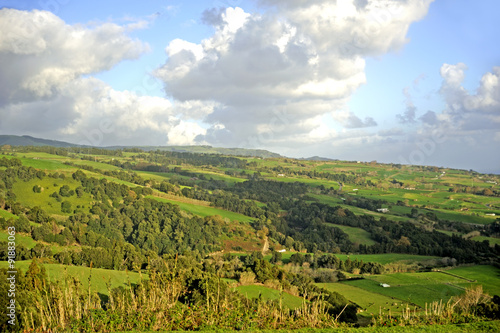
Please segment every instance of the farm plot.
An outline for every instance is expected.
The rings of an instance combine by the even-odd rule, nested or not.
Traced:
[[[379,315],[380,311],[384,312],[390,310],[394,314],[400,313],[404,307],[403,301],[390,297],[372,292],[366,290],[346,283],[318,283],[317,285],[330,291],[334,291],[342,294],[345,298],[361,307],[362,312],[360,314],[363,316]]]
[[[252,218],[238,213],[232,212],[217,208],[207,206],[203,206],[177,201],[157,197],[153,196],[147,196],[147,197],[158,201],[165,202],[173,204],[178,205],[180,209],[202,217],[209,216],[219,215],[224,218],[227,218],[232,221],[249,222],[253,220]]]
[[[341,229],[344,232],[349,235],[349,239],[354,243],[363,244],[369,246],[376,244],[378,243],[372,239],[369,232],[363,229],[359,228],[346,226],[327,223],[327,225]]]
[[[64,282],[65,277],[75,277],[81,284],[84,290],[89,289],[89,276],[90,278],[90,289],[95,292],[105,295],[109,295],[108,289],[106,284],[110,285],[111,289],[119,287],[127,287],[129,282],[132,284],[136,284],[142,279],[147,279],[149,275],[133,272],[112,270],[97,268],[92,268],[80,266],[70,266],[59,264],[42,264],[40,263],[37,265],[45,267],[48,279],[55,282]],[[16,269],[20,269],[24,272],[26,272],[31,264],[31,260],[27,260],[25,261],[18,261],[15,263]],[[0,264],[0,268],[7,268],[8,262],[2,261]]]
[[[22,156],[3,156],[9,158],[17,158],[21,161],[24,166],[53,171],[62,170],[66,170],[74,168],[63,163],[63,162],[69,158],[65,157],[54,155],[42,153],[27,153]]]
[[[459,285],[465,287],[469,287],[472,285],[482,285],[485,292],[491,295],[500,295],[500,269],[490,265],[476,265],[478,266],[461,267],[445,271],[445,273],[450,273],[468,279],[477,281],[473,283],[467,283],[463,280]]]
[[[460,278],[438,272],[428,272],[424,273],[401,273],[373,276],[367,279],[342,282],[344,283],[376,293],[401,300],[424,308],[426,303],[443,300],[443,302],[447,302],[452,296],[461,295],[464,291],[464,287],[460,285],[467,281]],[[382,284],[388,285],[390,287],[383,287]]]
[[[429,256],[414,255],[402,254],[390,253],[392,254],[362,254],[358,255],[336,254],[339,259],[344,260],[348,258],[352,260],[361,260],[364,262],[376,262],[381,264],[396,263],[394,262],[413,263],[426,261],[428,260],[439,259],[439,257]]]
[[[369,291],[379,293],[382,295],[403,301],[410,304],[414,304],[420,307],[424,307],[426,303],[443,300],[445,303],[453,296],[461,294],[462,290],[458,288],[445,285],[410,285],[385,288],[381,287],[380,284],[373,280],[359,280],[349,283],[355,286]]]

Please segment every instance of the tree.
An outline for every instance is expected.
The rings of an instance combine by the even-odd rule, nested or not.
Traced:
[[[292,248],[292,247],[294,243],[294,239],[292,238],[293,237],[287,236],[285,240],[285,247],[289,249]]]
[[[84,190],[82,186],[78,186],[75,190],[77,197],[80,198],[83,196],[84,192]]]
[[[270,260],[270,263],[275,264],[282,260],[282,252],[272,251],[272,256]]]
[[[66,200],[61,203],[61,211],[64,213],[71,213],[71,204],[70,202]]]
[[[483,195],[488,196],[493,196],[494,194],[492,190],[487,188],[488,189],[484,189],[483,191]]]
[[[59,195],[65,197],[69,197],[73,195],[74,195],[74,191],[70,189],[71,188],[67,185],[63,185],[59,190]]]

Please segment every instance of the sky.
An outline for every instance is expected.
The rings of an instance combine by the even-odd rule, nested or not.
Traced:
[[[204,145],[266,149],[290,157],[322,156],[334,159],[451,167],[489,173],[500,173],[500,46],[498,41],[500,2],[496,0],[289,0],[137,1],[80,1],[70,0],[0,1],[0,134],[24,135],[98,146],[127,145]]]

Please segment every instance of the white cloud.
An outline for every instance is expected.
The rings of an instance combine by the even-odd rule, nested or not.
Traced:
[[[399,49],[406,43],[406,33],[409,25],[425,16],[431,0],[385,1],[337,1],[317,0],[313,1],[263,1],[259,3],[269,9],[263,13],[250,15],[239,8],[228,8],[224,10],[211,10],[204,12],[202,21],[215,27],[215,34],[198,44],[177,40],[171,42],[166,49],[168,58],[163,66],[156,71],[157,77],[164,81],[167,95],[181,102],[209,103],[212,107],[203,108],[212,112],[189,113],[196,119],[212,126],[207,131],[206,137],[200,136],[196,139],[226,145],[250,145],[270,148],[288,146],[297,148],[311,142],[320,142],[330,135],[326,124],[310,126],[319,117],[329,114],[342,113],[352,93],[367,80],[364,71],[366,58]],[[341,122],[346,128],[376,126],[376,120],[369,117],[363,120],[351,113]],[[275,128],[271,124],[277,109],[287,111],[287,126]]]
[[[52,95],[63,85],[79,77],[109,69],[124,59],[135,59],[148,50],[148,45],[128,37],[125,33],[129,28],[107,23],[91,28],[80,25],[69,25],[50,12],[36,10],[29,12],[5,8],[0,10],[0,65],[2,72],[0,79],[0,105],[11,102],[15,103],[30,100],[34,100]]]
[[[129,23],[125,26],[108,23],[88,27],[83,25],[69,25],[50,12],[36,10],[29,12],[3,8],[0,12],[0,80],[0,129],[1,133],[27,134],[68,140],[72,142],[97,145],[107,145],[168,144],[170,132],[176,133],[178,142],[194,140],[195,136],[205,132],[175,115],[178,111],[168,99],[151,96],[141,96],[129,91],[117,91],[91,75],[109,69],[125,59],[135,59],[148,50],[148,44],[130,38],[127,34],[130,30],[144,26],[143,22]],[[185,104],[179,108],[189,109]],[[195,101],[185,103],[195,105]]]
[[[205,135],[207,131],[199,125],[197,123],[181,121],[178,125],[172,127],[168,132],[168,145],[189,145],[195,142],[195,138],[201,135]]]
[[[444,64],[441,68],[441,75],[443,78],[443,83],[441,87],[440,92],[447,102],[447,108],[443,113],[447,118],[449,122],[453,122],[454,125],[465,124],[466,120],[471,121],[484,120],[484,126],[488,127],[486,123],[490,121],[498,123],[498,117],[500,114],[500,67],[494,67],[492,72],[484,74],[480,82],[479,87],[475,93],[471,93],[465,89],[462,85],[467,67],[464,63],[460,63],[456,65]]]
[[[472,92],[463,87],[467,66],[463,63],[453,64],[443,64],[440,71],[443,80],[439,92],[446,104],[444,109],[439,112],[429,111],[417,119],[414,113],[408,113],[408,107],[417,108],[407,98],[407,112],[403,115],[397,115],[407,123],[411,120],[413,126],[397,145],[391,146],[391,150],[400,156],[400,160],[410,164],[445,165],[451,165],[467,169],[471,168],[487,172],[498,172],[500,164],[500,155],[495,153],[499,150],[496,141],[500,134],[500,67],[494,67],[492,71],[483,75],[476,91]],[[389,134],[394,138],[396,134]],[[385,135],[381,131],[379,135]]]

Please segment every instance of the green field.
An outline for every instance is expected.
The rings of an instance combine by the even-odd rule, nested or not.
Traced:
[[[16,245],[22,245],[26,247],[28,249],[32,249],[36,244],[40,243],[46,245],[51,249],[53,255],[54,254],[63,251],[68,248],[55,243],[52,243],[38,242],[32,239],[30,235],[20,234],[21,233],[16,233],[15,238]],[[7,231],[3,230],[0,230],[0,241],[8,241],[8,237]]]
[[[481,242],[486,240],[489,241],[490,246],[500,245],[500,238],[489,237],[483,236],[477,236],[472,238],[472,240],[476,241]]]
[[[261,297],[265,300],[279,300],[280,296],[280,291],[263,286],[257,285],[246,285],[234,288],[239,292],[249,298],[257,298]],[[303,302],[303,298],[291,295],[285,292],[281,293],[282,304],[290,309],[294,309],[300,307]]]
[[[354,243],[363,244],[369,246],[376,244],[378,243],[372,239],[369,232],[363,229],[359,228],[340,225],[330,224],[328,222],[328,225],[339,228],[347,234],[349,235],[349,237],[350,241]]]
[[[0,217],[5,218],[7,220],[13,218],[13,219],[17,219],[19,217],[9,212],[2,209],[0,209]]]
[[[202,206],[178,201],[171,200],[163,198],[159,198],[154,196],[147,196],[147,197],[161,202],[165,202],[173,204],[178,205],[180,209],[184,210],[193,214],[204,217],[218,215],[224,218],[227,218],[232,221],[246,222],[250,222],[253,220],[252,218],[238,213],[232,212],[217,208],[213,207]]]
[[[91,290],[104,295],[109,295],[108,289],[106,284],[110,283],[111,289],[118,287],[128,287],[128,282],[135,284],[139,282],[141,278],[141,274],[134,272],[120,271],[97,268],[92,268],[77,266],[70,266],[59,264],[39,264],[44,266],[50,281],[58,281],[62,283],[67,276],[74,277],[82,284],[83,290],[87,290],[89,283],[89,276],[91,276],[90,282],[91,286]],[[29,267],[31,260],[26,261],[16,261],[15,264],[16,269],[20,269],[25,273]],[[0,264],[0,268],[7,268],[7,262],[3,261]],[[142,279],[147,278],[147,274],[142,274]]]
[[[15,237],[15,241],[16,245],[22,245],[29,249],[33,248],[37,243],[36,241],[31,238],[31,236],[25,235],[16,232]],[[8,238],[9,236],[6,230],[0,230],[0,241],[9,242]]]
[[[500,295],[500,285],[499,281],[500,277],[500,269],[490,265],[477,265],[475,266],[466,267],[462,267],[451,269],[444,272],[447,272],[453,274],[472,280],[476,280],[476,283],[465,283],[460,285],[467,287],[470,285],[480,284],[483,285],[483,290],[491,295]]]
[[[17,157],[19,159],[20,159],[23,165],[29,167],[33,167],[37,169],[41,169],[53,171],[57,171],[59,170],[63,171],[74,168],[74,167],[63,164],[64,160],[69,159],[66,157],[42,153],[27,153]],[[8,156],[4,156],[8,158],[13,158]]]
[[[326,195],[308,194],[311,197],[317,199],[320,203],[329,205],[333,207],[340,206],[347,209],[357,215],[371,215],[378,219],[384,217],[391,220],[398,221],[406,221],[410,218],[392,214],[392,207],[389,213],[381,213],[372,211],[354,206],[343,204],[344,201],[342,199]],[[411,208],[408,208],[408,212],[411,211]]]
[[[427,303],[440,300],[447,301],[450,297],[462,294],[465,288],[481,284],[485,292],[494,295],[500,293],[500,287],[498,284],[498,279],[500,275],[500,269],[490,266],[472,266],[458,268],[441,272],[404,273],[400,273],[381,275],[375,275],[365,279],[347,281],[341,282],[352,287],[360,288],[366,291],[407,302],[413,303],[422,307]],[[381,286],[382,283],[390,285],[387,289]]]
[[[373,292],[345,283],[318,283],[317,285],[331,291],[338,292],[350,301],[360,306],[362,311],[359,315],[366,316],[378,315],[380,312],[385,313],[390,309],[393,314],[401,313],[403,307],[401,301]]]
[[[338,258],[345,261],[348,257],[352,260],[358,259],[359,260],[363,260],[363,262],[377,262],[381,264],[385,264],[398,262],[409,263],[414,263],[428,260],[437,259],[440,257],[428,256],[413,255],[403,254],[398,254],[393,253],[389,254],[365,254],[367,255],[360,254],[356,255],[356,254],[351,255],[343,254],[335,254]]]
[[[50,214],[63,215],[69,215],[69,214],[61,212],[61,202],[56,201],[56,199],[49,196],[54,192],[59,192],[60,187],[67,184],[72,191],[81,184],[70,177],[66,177],[65,179],[57,178],[51,178],[47,177],[42,180],[38,179],[34,179],[27,182],[19,181],[14,184],[13,189],[17,196],[17,200],[26,207],[31,207],[38,206]],[[70,197],[61,197],[62,201],[69,201],[71,204],[72,210],[79,209],[78,206],[83,207],[82,210],[88,212],[90,207],[89,204],[92,200],[90,193],[85,192],[81,198],[77,198],[76,194]],[[36,185],[42,187],[42,193],[35,193],[32,188]]]
[[[428,280],[423,277],[421,279],[410,276],[406,277],[404,273],[398,273],[402,276],[396,279],[390,276],[395,274],[382,275],[375,278],[347,281],[341,282],[349,285],[405,302],[423,307],[428,303],[442,300],[446,302],[453,296],[459,295],[463,293],[463,289],[446,283],[439,279],[435,281],[431,279]],[[385,288],[380,285],[382,283],[387,283],[391,287]],[[390,284],[389,281],[396,282],[398,284]],[[451,282],[457,279],[450,277]]]

